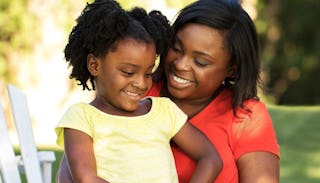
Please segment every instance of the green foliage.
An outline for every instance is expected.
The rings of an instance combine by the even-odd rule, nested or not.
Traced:
[[[117,0],[125,9],[129,9],[135,6],[139,6],[143,7],[147,8],[146,7],[150,1],[146,0],[138,0],[134,1],[122,0]],[[196,1],[194,0],[164,0],[166,4],[168,7],[181,9],[182,8],[186,5],[190,3]]]
[[[119,2],[124,9],[130,9],[136,6],[142,7],[146,7],[147,3],[147,1],[145,0],[127,1],[129,0],[117,0],[117,2]]]
[[[319,171],[320,163],[320,148],[319,144],[320,134],[319,132],[320,126],[319,120],[320,116],[320,107],[308,107],[304,106],[300,107],[287,107],[273,106],[268,108],[272,117],[277,135],[278,142],[280,145],[281,159],[280,164],[280,182],[285,183],[303,183],[301,182],[315,183],[320,181]]]
[[[12,80],[10,73],[13,74],[13,72],[9,72],[10,68],[9,59],[10,61],[10,55],[13,51],[18,52],[27,52],[32,46],[32,44],[36,38],[36,33],[32,36],[30,35],[31,31],[33,33],[37,30],[35,27],[36,18],[32,14],[27,8],[27,1],[23,0],[14,0],[12,1],[0,1],[0,77],[8,80]]]
[[[309,0],[305,1],[295,0],[284,0],[280,1],[276,0],[264,1],[260,0],[258,5],[259,17],[257,21],[257,28],[261,38],[262,48],[262,58],[264,65],[268,70],[268,86],[269,90],[267,95],[271,96],[276,104],[299,105],[307,105],[320,104],[320,85],[316,84],[317,80],[320,76],[320,64],[319,60],[320,56],[320,25],[316,22],[318,17],[320,17],[320,1],[316,0]]]

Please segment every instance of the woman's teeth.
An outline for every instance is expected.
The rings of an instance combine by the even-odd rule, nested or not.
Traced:
[[[173,80],[177,82],[183,84],[191,82],[189,81],[176,76],[173,76]]]

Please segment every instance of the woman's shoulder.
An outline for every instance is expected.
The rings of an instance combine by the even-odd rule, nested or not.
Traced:
[[[245,101],[244,106],[245,104],[246,109],[242,109],[232,124],[232,131],[231,136],[232,142],[232,146],[234,150],[235,157],[238,158],[247,152],[264,151],[273,153],[279,156],[279,144],[278,146],[272,119],[267,107],[267,106],[264,102],[257,100],[252,99]]]
[[[257,99],[249,99],[244,102],[244,109],[248,109],[249,111],[249,113],[268,113],[268,111],[267,107],[265,103]]]
[[[263,102],[259,100],[255,99],[251,99],[247,100],[243,103],[243,107],[239,107],[237,111],[237,114],[234,119],[234,122],[242,122],[248,125],[252,126],[261,125],[267,123],[272,123],[272,120],[266,104]]]

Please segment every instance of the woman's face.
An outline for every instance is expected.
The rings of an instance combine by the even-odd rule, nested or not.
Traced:
[[[168,85],[168,90],[174,99],[184,99],[200,101],[209,99],[222,83],[226,77],[231,77],[233,70],[229,65],[230,56],[225,44],[223,34],[217,30],[201,24],[189,23],[180,29],[177,33],[172,47],[169,51],[166,60],[165,69]]]

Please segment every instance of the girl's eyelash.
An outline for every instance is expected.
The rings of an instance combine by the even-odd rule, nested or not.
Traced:
[[[124,74],[130,76],[134,73],[131,72],[123,71],[120,71]]]

